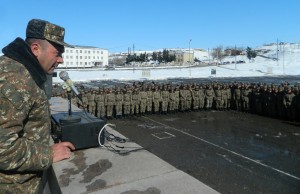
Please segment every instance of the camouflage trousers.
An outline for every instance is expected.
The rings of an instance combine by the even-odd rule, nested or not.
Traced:
[[[105,111],[106,113],[105,108],[105,106],[104,105],[102,106],[97,106],[97,117],[100,118],[106,116]]]
[[[145,113],[146,111],[146,101],[141,101],[140,106],[140,113]]]
[[[130,109],[131,111],[130,105],[123,105],[123,111],[124,115],[129,115],[130,113]]]
[[[147,103],[146,111],[150,113],[152,112],[152,100],[148,100]]]
[[[30,178],[27,182],[21,183],[2,183],[2,180],[0,183],[0,193],[3,194],[37,194],[39,191],[41,185],[41,181],[40,177],[35,177],[31,179]]]

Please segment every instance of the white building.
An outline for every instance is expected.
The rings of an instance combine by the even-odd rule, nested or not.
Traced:
[[[108,50],[100,48],[88,46],[74,46],[76,47],[72,48],[65,47],[65,51],[63,54],[64,63],[58,66],[60,68],[88,68],[101,67],[108,66]]]

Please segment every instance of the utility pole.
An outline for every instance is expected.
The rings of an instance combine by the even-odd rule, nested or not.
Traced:
[[[135,47],[133,43],[133,45],[133,53],[134,55],[134,51]]]
[[[209,64],[209,66],[211,62],[210,59],[210,49],[208,47],[208,54]]]
[[[237,52],[236,45],[235,46],[235,71],[237,69],[236,56]]]
[[[282,49],[282,53],[283,67],[283,74],[285,74],[285,68],[284,64],[285,66],[284,61],[284,46],[285,46],[283,42],[282,45],[283,46]]]
[[[279,59],[278,56],[279,58],[278,54],[279,50],[278,45],[278,38],[277,40],[277,66],[279,66]]]
[[[191,63],[190,54],[190,44],[192,40],[191,38],[189,41],[189,63]]]

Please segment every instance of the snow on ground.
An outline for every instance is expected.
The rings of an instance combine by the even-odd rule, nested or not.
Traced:
[[[105,70],[101,69],[97,70],[66,70],[68,73],[70,78],[75,82],[82,82],[94,80],[143,80],[147,79],[152,80],[158,80],[170,78],[195,78],[218,77],[251,77],[264,76],[299,75],[300,80],[300,44],[286,44],[277,46],[276,44],[259,47],[255,49],[260,51],[263,56],[264,57],[258,56],[251,62],[243,55],[235,57],[227,57],[223,59],[224,62],[229,61],[229,62],[236,61],[245,61],[245,63],[221,65],[208,65],[204,67],[183,67],[140,69],[127,69]],[[199,56],[201,56],[200,60],[207,60],[208,56],[207,52],[201,49]],[[63,82],[58,76],[53,78],[53,82],[56,83]],[[279,61],[273,59],[278,56]],[[58,69],[57,73],[64,71]],[[211,73],[215,70],[215,74]]]

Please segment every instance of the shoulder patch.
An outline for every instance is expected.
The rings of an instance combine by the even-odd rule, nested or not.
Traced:
[[[24,105],[24,100],[20,92],[16,90],[16,88],[11,84],[7,83],[1,87],[1,91],[2,95],[8,99],[13,105],[16,109],[20,110],[23,109]]]

